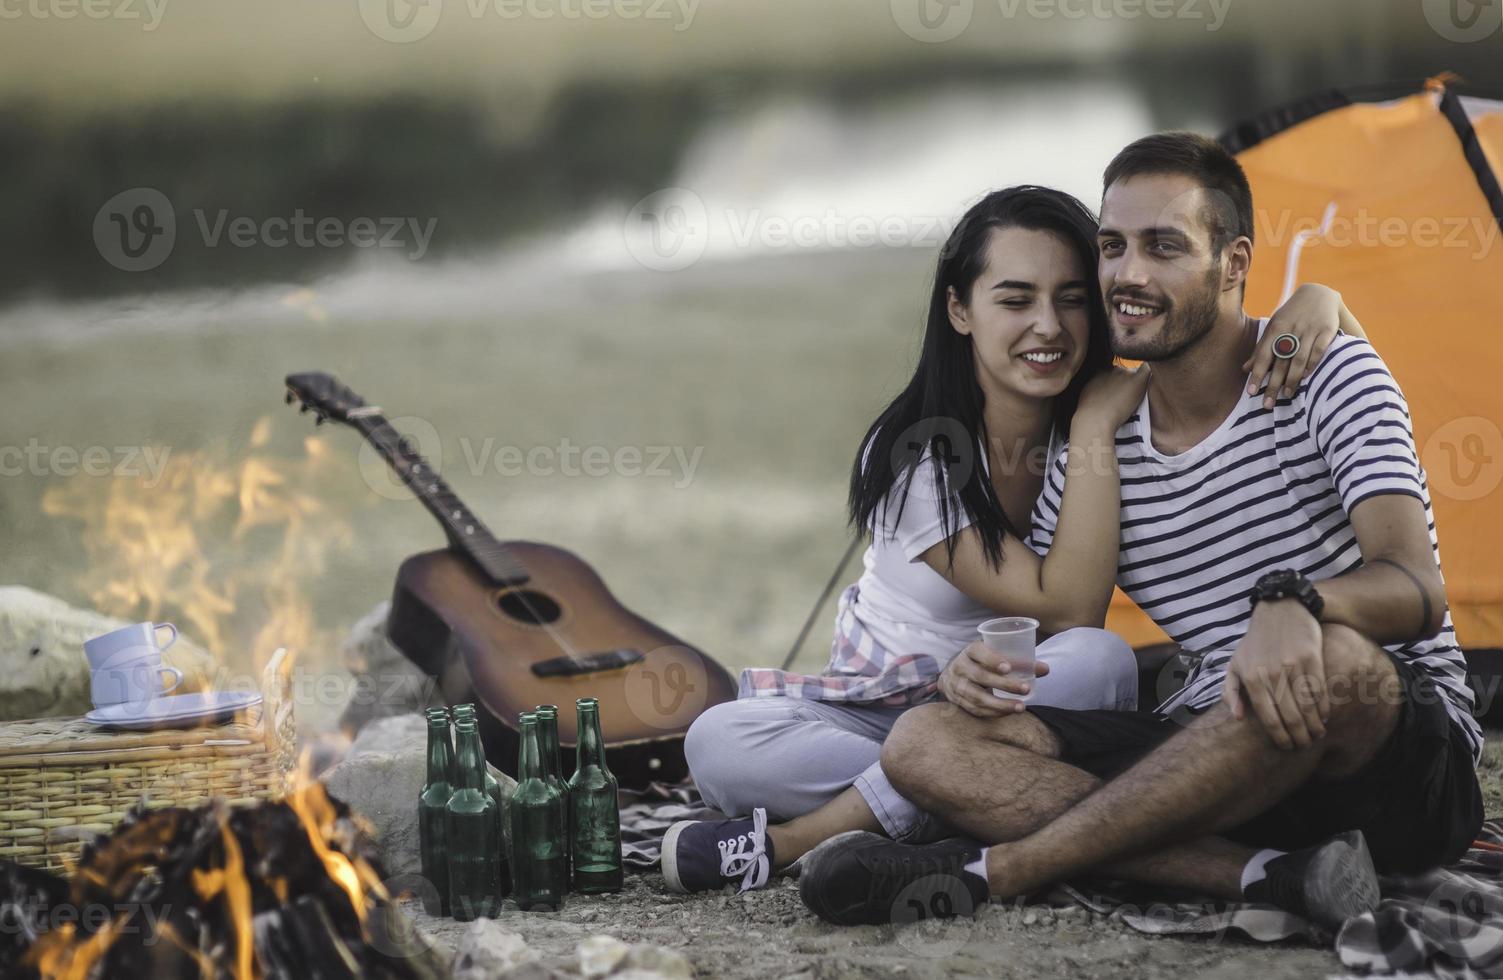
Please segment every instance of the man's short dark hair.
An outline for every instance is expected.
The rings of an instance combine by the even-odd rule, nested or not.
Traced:
[[[1244,171],[1231,153],[1215,140],[1191,132],[1167,132],[1140,138],[1120,151],[1105,169],[1103,180],[1103,193],[1119,180],[1145,175],[1183,175],[1193,179],[1208,191],[1212,202],[1207,223],[1211,229],[1213,251],[1217,256],[1236,237],[1255,238],[1251,189]]]

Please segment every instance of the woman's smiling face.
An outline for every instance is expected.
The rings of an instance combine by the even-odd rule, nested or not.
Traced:
[[[965,298],[950,291],[948,310],[952,327],[972,339],[979,379],[984,391],[1010,394],[1027,399],[1046,399],[1061,395],[1084,362],[1089,337],[1087,275],[1094,275],[1064,241],[1050,232],[1013,227],[992,230],[986,249],[984,267]]]

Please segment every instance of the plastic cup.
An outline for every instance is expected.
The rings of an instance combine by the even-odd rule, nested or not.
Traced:
[[[1000,617],[981,623],[977,630],[987,648],[1005,657],[1010,667],[1005,676],[1011,680],[1024,681],[1032,685],[1037,681],[1035,677],[1037,620],[1026,617]],[[1007,700],[1026,701],[1030,695],[1020,695],[993,688],[993,695]]]

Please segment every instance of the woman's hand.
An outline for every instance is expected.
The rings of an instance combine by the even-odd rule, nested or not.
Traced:
[[[1147,389],[1151,373],[1149,366],[1145,364],[1133,370],[1115,366],[1091,379],[1084,388],[1077,410],[1077,418],[1083,417],[1106,427],[1106,431],[1114,433],[1138,408]]]
[[[1252,357],[1241,366],[1251,374],[1247,393],[1251,395],[1262,389],[1267,390],[1263,407],[1272,409],[1278,398],[1294,394],[1301,381],[1320,360],[1338,333],[1364,336],[1356,321],[1346,309],[1339,292],[1318,284],[1305,284],[1300,286],[1274,314],[1258,342]],[[1299,340],[1299,350],[1289,359],[1275,358],[1273,350],[1275,338],[1284,333],[1294,334]]]
[[[990,649],[980,640],[971,643],[946,666],[939,679],[939,689],[946,700],[978,718],[997,717],[1022,711],[1025,702],[999,697],[992,692],[994,688],[1021,696],[1026,695],[1032,688],[1031,684],[1006,676],[1010,668],[1004,656]],[[1035,661],[1035,675],[1041,677],[1048,673],[1048,665],[1042,661]]]

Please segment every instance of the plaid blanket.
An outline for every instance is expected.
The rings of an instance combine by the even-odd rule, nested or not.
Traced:
[[[1428,975],[1466,980],[1503,977],[1503,818],[1486,821],[1472,847],[1458,864],[1413,877],[1383,877],[1381,902],[1375,912],[1348,921],[1333,941],[1341,963],[1356,975]],[[1044,898],[1059,904],[1074,903],[1098,913],[1113,916],[1135,930],[1152,935],[1189,935],[1217,938],[1232,934],[1259,942],[1298,940],[1325,945],[1333,938],[1311,922],[1270,906],[1221,902],[1123,882],[1081,882],[1059,886]],[[723,815],[705,806],[690,780],[676,785],[654,784],[644,791],[622,792],[623,855],[626,866],[646,871],[657,868],[663,835],[673,822],[688,819],[720,819]]]
[[[958,650],[945,650],[941,656],[924,653],[898,654],[884,648],[862,624],[854,609],[860,590],[855,583],[843,590],[837,605],[836,626],[830,659],[824,672],[816,675],[800,674],[773,668],[746,668],[741,673],[738,698],[782,696],[810,700],[875,703],[891,705],[917,704],[934,696],[943,668]]]
[[[1503,819],[1486,821],[1471,849],[1457,864],[1415,876],[1383,876],[1381,901],[1376,911],[1348,921],[1333,941],[1342,964],[1358,975],[1428,975],[1466,980],[1503,977]],[[1234,934],[1265,943],[1300,938],[1324,944],[1332,938],[1301,918],[1271,907],[1210,901],[1152,892],[1140,886],[1117,882],[1093,887],[1080,884],[1060,887],[1059,893],[1096,912],[1115,915],[1125,924],[1143,933],[1215,936]]]

